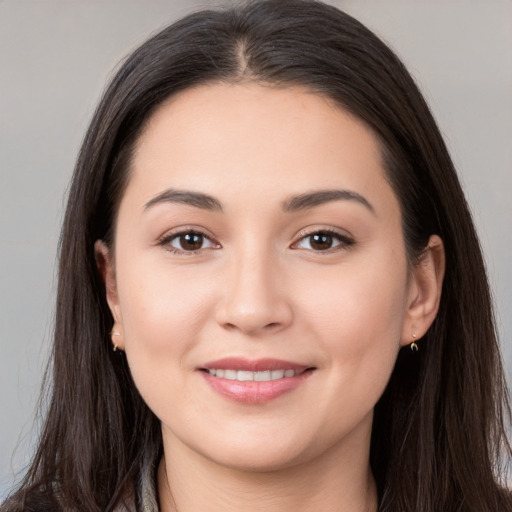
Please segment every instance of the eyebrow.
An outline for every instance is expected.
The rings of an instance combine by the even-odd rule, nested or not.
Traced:
[[[368,209],[369,211],[375,215],[375,210],[368,200],[361,195],[353,191],[347,190],[320,190],[315,192],[306,193],[293,197],[283,203],[283,210],[286,212],[294,212],[312,208],[332,201],[345,200],[358,202]]]
[[[213,197],[206,194],[196,192],[173,189],[168,189],[153,198],[145,204],[144,209],[146,211],[157,204],[168,203],[180,203],[211,211],[222,211],[221,203]]]
[[[347,190],[322,190],[306,193],[292,197],[282,203],[282,209],[286,212],[294,212],[309,209],[329,202],[341,200],[355,201],[361,204],[368,209],[371,213],[375,214],[375,210],[368,200],[361,195],[353,191]],[[190,191],[173,189],[168,189],[153,198],[144,205],[144,210],[148,210],[158,204],[167,203],[173,203],[184,204],[210,211],[217,211],[222,212],[222,206],[219,200],[209,195],[202,193]]]

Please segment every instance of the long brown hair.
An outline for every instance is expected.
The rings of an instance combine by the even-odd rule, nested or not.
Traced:
[[[277,86],[301,85],[330,98],[365,122],[380,139],[388,177],[400,202],[408,257],[414,262],[433,233],[444,239],[447,265],[439,314],[421,344],[420,352],[401,351],[387,389],[376,406],[370,460],[378,487],[380,512],[512,511],[512,500],[504,488],[505,466],[512,457],[505,433],[510,413],[496,336],[488,283],[476,231],[451,160],[431,113],[414,82],[394,53],[358,21],[333,7],[309,0],[263,0],[232,8],[199,12],[184,18],[151,38],[126,60],[104,94],[88,129],[75,169],[61,238],[58,296],[48,406],[37,452],[23,481],[2,509],[7,512],[24,510],[111,511],[128,487],[133,489],[136,506],[141,500],[136,483],[154,466],[162,451],[159,422],[142,400],[134,384],[125,357],[111,351],[110,332],[112,321],[94,259],[94,242],[99,239],[111,242],[116,210],[127,182],[131,152],[143,125],[162,101],[182,89],[214,81],[254,81]]]

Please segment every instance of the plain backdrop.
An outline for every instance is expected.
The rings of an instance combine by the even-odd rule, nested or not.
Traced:
[[[186,13],[218,2],[183,0],[156,1],[152,0],[0,0],[0,395],[0,501],[27,460],[35,439],[34,410],[50,346],[55,285],[56,251],[66,189],[83,134],[104,85],[121,58],[159,28]],[[396,50],[418,82],[432,108],[451,151],[472,208],[485,253],[496,302],[499,326],[508,376],[512,375],[512,264],[512,0],[349,0],[331,2],[363,21]]]

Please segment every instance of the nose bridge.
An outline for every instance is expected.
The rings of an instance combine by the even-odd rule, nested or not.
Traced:
[[[240,249],[234,251],[228,266],[223,300],[219,310],[218,321],[226,327],[235,328],[243,332],[253,334],[262,330],[277,330],[287,325],[291,320],[291,308],[280,280],[278,259],[273,250],[266,245],[248,242],[241,245]]]

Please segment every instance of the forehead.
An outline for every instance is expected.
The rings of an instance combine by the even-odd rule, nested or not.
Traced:
[[[261,198],[281,200],[284,193],[289,195],[298,194],[311,189],[350,188],[361,194],[384,192],[388,199],[394,197],[386,179],[378,140],[371,130],[356,118],[340,108],[327,98],[299,87],[279,88],[253,84],[233,84],[216,83],[188,89],[170,98],[152,115],[138,141],[131,166],[131,175],[127,192],[136,192],[142,202],[146,202],[158,192],[170,187],[200,190],[215,196],[238,198],[257,194]]]

